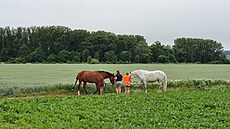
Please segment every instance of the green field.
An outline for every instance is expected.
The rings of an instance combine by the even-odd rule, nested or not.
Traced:
[[[96,65],[84,64],[0,64],[0,128],[125,128],[215,128],[229,128],[230,124],[230,110],[229,112],[230,98],[229,94],[230,92],[230,65],[185,64],[100,64]],[[158,69],[164,71],[167,75],[169,80],[167,93],[158,93],[155,85],[149,85],[148,93],[142,93],[139,87],[132,87],[132,92],[129,94],[115,94],[115,88],[112,86],[106,88],[113,89],[101,95],[72,96],[71,88],[75,80],[76,75],[79,71],[86,70],[103,70],[111,72],[115,72],[118,68],[122,74],[137,69],[156,70]],[[49,95],[58,88],[58,93],[65,94],[60,98],[54,95]],[[49,93],[32,96],[29,96],[35,92],[43,92],[46,91]],[[15,98],[21,94],[26,94],[27,98]],[[197,89],[196,86],[205,86],[205,89]],[[96,86],[86,86],[89,89]],[[12,95],[14,98],[4,98]],[[183,88],[183,90],[176,90],[179,88]],[[190,87],[196,87],[191,90]],[[155,88],[156,90],[150,90]]]
[[[156,93],[152,92],[146,93],[139,92],[128,94],[113,94],[95,95],[58,98],[41,98],[19,99],[0,99],[0,128],[78,128],[91,128],[95,129],[104,128],[108,129],[113,128],[127,129],[130,128],[151,128],[149,129],[158,128],[218,128],[225,129],[230,127],[230,112],[229,108],[230,104],[230,88],[219,88],[217,89],[213,89],[198,91],[185,91],[161,93]]]
[[[75,81],[76,74],[80,71],[85,70],[103,70],[108,71],[114,73],[118,68],[122,74],[138,69],[153,70],[160,70],[164,71],[167,75],[169,80],[182,80],[203,79],[226,80],[230,80],[230,65],[218,65],[196,64],[0,64],[0,87],[7,86],[18,86],[22,87],[29,86],[42,86],[51,85],[55,83],[63,82],[72,83]]]
[[[83,70],[101,70],[108,71],[114,74],[116,70],[119,69],[123,75],[128,72],[138,69],[153,70],[162,70],[167,74],[169,83],[168,87],[181,87],[181,85],[189,87],[190,86],[197,86],[204,82],[190,82],[190,80],[204,79],[219,80],[225,80],[229,85],[230,73],[230,65],[219,65],[197,64],[0,64],[0,96],[21,96],[21,94],[28,94],[42,92],[46,91],[53,92],[61,92],[70,91],[75,81],[76,75],[79,72]],[[226,82],[214,82],[214,85],[226,85]],[[96,87],[91,85],[87,87],[87,89],[91,88],[93,91]],[[177,80],[182,81],[188,81],[178,84]],[[210,84],[209,81],[204,85]],[[104,80],[108,83],[109,83],[109,80]],[[107,92],[114,92],[113,90]],[[134,80],[138,82],[138,79]],[[156,88],[158,86],[153,86]]]

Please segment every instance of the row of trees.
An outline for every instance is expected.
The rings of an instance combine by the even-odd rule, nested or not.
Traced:
[[[150,63],[154,62],[163,63],[180,63],[184,62],[189,63],[194,63],[198,62],[203,63],[227,63],[229,62],[223,54],[223,48],[222,44],[212,40],[185,38],[176,39],[173,46],[163,45],[158,41],[149,46],[144,37],[139,35],[117,35],[113,33],[103,31],[91,32],[84,30],[73,30],[67,27],[61,26],[47,26],[37,27],[20,27],[16,28],[4,27],[6,28],[0,27],[0,62],[14,62],[18,63],[29,62],[33,63],[34,62],[41,63],[39,62],[64,63],[82,63],[86,62],[91,63]]]

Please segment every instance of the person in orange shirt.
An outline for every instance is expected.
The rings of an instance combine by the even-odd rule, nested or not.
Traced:
[[[130,77],[129,73],[126,73],[126,74],[123,78],[124,85],[125,89],[125,93],[129,93],[130,91],[131,75]]]

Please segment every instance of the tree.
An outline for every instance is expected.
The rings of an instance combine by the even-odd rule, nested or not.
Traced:
[[[162,43],[158,41],[156,42],[150,46],[151,52],[151,61],[153,62],[157,62],[162,63],[171,62],[176,63],[177,61],[174,54],[175,54],[173,50],[172,51],[171,46],[167,45],[166,46],[161,44]]]
[[[106,63],[116,63],[117,59],[117,56],[116,56],[114,51],[110,51],[106,52],[104,56],[105,56]]]
[[[66,50],[63,50],[59,52],[58,57],[59,62],[63,62],[66,63],[66,62],[71,60],[70,57],[70,52]]]
[[[72,61],[77,63],[80,62],[80,52],[79,54],[76,50],[73,54],[72,52],[73,56],[73,60]]]
[[[29,57],[29,62],[41,62],[45,61],[45,57],[44,53],[41,48],[40,46],[39,48],[38,48],[34,51],[31,53],[30,52],[28,59]]]
[[[81,45],[85,40],[86,42],[86,39],[90,36],[90,32],[85,30],[74,30],[70,32],[69,33],[69,37],[68,50],[75,51],[80,51],[81,48],[82,50]]]
[[[56,60],[56,55],[52,53],[52,54],[47,57],[47,61],[51,63],[52,63],[56,62],[57,58]]]
[[[152,54],[151,61],[155,62],[159,62],[159,60],[158,60],[160,55],[164,55],[165,54],[164,51],[164,46],[161,45],[161,42],[158,41],[156,42],[150,46],[151,54]]]
[[[87,63],[90,64],[91,64],[92,60],[92,57],[90,55],[87,59]]]
[[[158,58],[158,62],[163,63],[168,63],[169,61],[169,60],[166,56],[162,55],[161,54]]]
[[[142,53],[144,54],[141,54],[140,59],[140,63],[149,63],[150,61],[150,54],[146,53]]]
[[[99,62],[100,58],[99,52],[96,52],[94,56],[94,58],[98,60]]]
[[[138,55],[137,54],[134,58],[134,63],[140,63],[140,56]]]
[[[93,58],[91,62],[91,64],[99,64],[100,63],[98,59]]]
[[[223,53],[223,48],[222,44],[212,40],[207,39],[181,38],[175,39],[174,44],[172,47],[168,45],[163,45],[158,41],[149,46],[144,37],[140,35],[119,35],[109,32],[102,31],[90,32],[86,30],[71,30],[70,28],[63,26],[33,26],[28,28],[22,27],[15,28],[5,27],[6,28],[0,27],[0,60],[3,61],[20,62],[24,61],[31,62],[55,61],[56,62],[86,62],[90,55],[92,59],[96,59],[101,62],[117,63],[117,61],[127,63],[133,62],[137,63],[164,62],[183,62],[194,63],[198,62],[205,63],[227,63],[226,57]]]
[[[90,55],[90,51],[88,49],[84,49],[82,53],[82,60],[83,62],[87,62],[87,60]]]
[[[218,43],[215,41],[207,39],[186,38],[179,38],[174,41],[175,45],[173,47],[176,57],[179,62],[187,62],[194,63],[196,62],[207,63],[215,61],[220,61],[224,54],[223,53],[223,47],[221,43]]]
[[[20,57],[24,57],[29,54],[29,50],[27,45],[26,44],[22,44],[19,51]]]
[[[6,61],[9,59],[8,52],[6,48],[2,48],[0,55],[0,57],[1,61],[5,62]]]
[[[131,55],[129,51],[122,51],[119,56],[119,59],[123,62],[131,62]]]
[[[145,42],[139,42],[136,46],[134,50],[134,55],[140,55],[139,61],[141,62],[139,63],[149,63],[150,62],[151,52],[151,51],[147,43]]]

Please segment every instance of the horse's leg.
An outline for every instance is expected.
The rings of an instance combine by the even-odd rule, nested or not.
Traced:
[[[85,96],[87,94],[86,85],[87,82],[84,82],[84,90]]]
[[[98,90],[97,90],[92,94],[96,94]]]
[[[142,81],[141,80],[142,92],[144,92],[144,82]]]
[[[146,94],[147,92],[147,82],[145,81],[143,81],[144,85],[144,90]]]
[[[78,96],[80,96],[80,86],[82,82],[82,81],[79,80],[78,89]]]
[[[97,85],[95,82],[96,88],[97,90],[92,94],[96,94],[99,90],[99,96],[100,94],[100,87],[101,83],[97,83]]]
[[[98,88],[99,94],[100,96],[100,84],[99,86],[99,90]]]
[[[162,84],[162,80],[159,80],[159,92],[162,92],[163,88]]]

